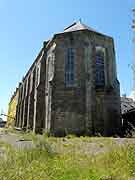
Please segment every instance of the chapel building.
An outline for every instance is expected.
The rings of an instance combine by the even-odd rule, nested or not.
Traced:
[[[18,100],[16,110],[16,116],[15,127],[27,130],[31,130],[38,133],[43,132],[50,132],[55,135],[75,134],[79,135],[83,134],[94,135],[98,133],[105,136],[109,136],[120,133],[121,126],[120,113],[120,85],[117,77],[115,53],[114,43],[113,38],[98,32],[79,21],[74,23],[68,27],[62,32],[54,35],[52,39],[43,43],[43,46],[34,62],[23,79],[18,88]]]

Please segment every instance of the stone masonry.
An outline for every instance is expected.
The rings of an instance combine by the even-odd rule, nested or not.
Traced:
[[[105,136],[109,136],[115,134],[119,134],[121,130],[120,109],[120,86],[117,77],[114,44],[113,39],[110,37],[102,34],[88,27],[79,21],[66,28],[62,33],[55,34],[51,40],[44,43],[42,48],[34,62],[20,84],[19,85],[19,94],[16,112],[16,119],[15,126],[27,130],[31,130],[38,133],[46,132],[50,132],[55,135],[76,134],[78,135],[83,134],[93,135],[99,133]]]

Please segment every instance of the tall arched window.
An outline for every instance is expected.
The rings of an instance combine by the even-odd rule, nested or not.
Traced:
[[[33,86],[33,74],[34,72],[32,70],[30,77],[30,92],[32,92]]]
[[[74,85],[74,79],[75,81],[74,72],[74,68],[75,54],[75,49],[71,48],[68,48],[67,51],[67,56],[65,60],[65,80],[66,86],[70,86]]]
[[[48,59],[48,80],[49,82],[53,80],[54,74],[54,63],[55,57],[53,53],[52,53],[50,57]]]
[[[37,65],[36,70],[36,87],[39,85],[40,81],[40,71],[41,67],[41,63],[40,61]]]
[[[105,81],[104,66],[105,52],[105,48],[98,46],[96,48],[96,87],[100,87],[98,88],[103,87],[105,86]]]

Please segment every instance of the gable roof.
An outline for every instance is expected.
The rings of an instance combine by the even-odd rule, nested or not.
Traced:
[[[99,33],[100,32],[98,32],[94,29],[90,27],[88,27],[88,26],[84,24],[83,24],[80,20],[72,24],[66,28],[65,27],[64,32],[69,32],[83,30],[88,30]]]

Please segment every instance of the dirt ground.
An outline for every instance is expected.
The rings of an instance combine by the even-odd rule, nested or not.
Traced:
[[[49,143],[49,144],[54,151],[58,153],[65,153],[74,152],[76,151],[85,154],[90,154],[94,155],[107,152],[113,148],[111,147],[127,146],[130,144],[135,144],[135,138],[115,138],[95,137],[79,137],[81,138],[74,137],[66,138],[61,138],[49,137],[51,138],[47,138],[46,142]],[[21,132],[11,132],[6,130],[0,129],[0,141],[4,142],[18,149],[31,148],[35,147],[35,145],[32,140],[31,138],[25,138],[25,136],[23,136]],[[43,137],[41,136],[37,137],[41,140]]]
[[[33,144],[31,138],[29,141],[28,139],[26,140],[22,138],[21,139],[20,133],[12,133],[7,131],[2,128],[0,128],[0,141],[4,142],[11,145],[15,148],[29,148],[33,147]]]

